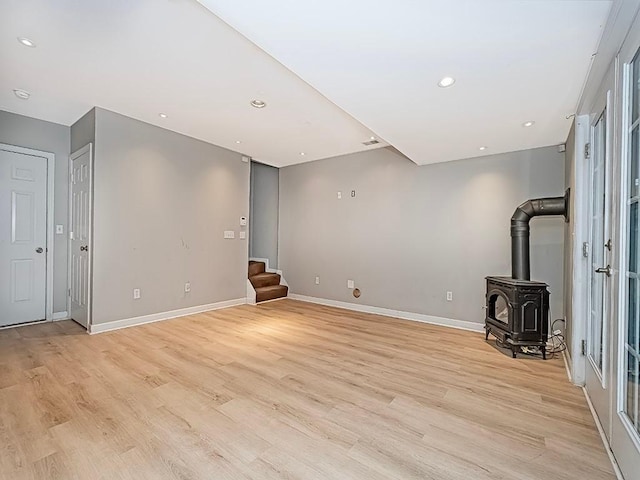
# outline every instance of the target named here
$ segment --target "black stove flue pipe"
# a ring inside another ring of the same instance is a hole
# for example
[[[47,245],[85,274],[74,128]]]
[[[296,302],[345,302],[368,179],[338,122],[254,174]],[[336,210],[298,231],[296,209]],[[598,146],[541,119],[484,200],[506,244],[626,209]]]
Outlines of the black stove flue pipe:
[[[520,280],[530,280],[530,228],[529,223],[532,217],[540,216],[563,215],[568,222],[569,202],[569,189],[567,189],[564,197],[553,197],[538,199],[532,199],[525,202],[518,207],[511,218],[512,278]]]

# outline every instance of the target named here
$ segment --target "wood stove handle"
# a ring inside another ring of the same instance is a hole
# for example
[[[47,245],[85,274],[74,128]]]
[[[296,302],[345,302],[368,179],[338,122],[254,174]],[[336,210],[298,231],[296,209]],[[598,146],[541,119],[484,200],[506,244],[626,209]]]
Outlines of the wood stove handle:
[[[611,269],[610,265],[605,266],[607,267],[603,267],[595,269],[595,272],[598,273],[602,273],[606,274],[607,277],[610,277],[611,273]]]

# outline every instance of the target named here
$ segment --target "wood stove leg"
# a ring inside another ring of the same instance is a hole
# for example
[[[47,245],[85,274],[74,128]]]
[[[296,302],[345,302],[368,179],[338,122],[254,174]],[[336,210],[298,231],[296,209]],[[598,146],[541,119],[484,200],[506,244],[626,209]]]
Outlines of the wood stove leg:
[[[511,348],[512,352],[512,358],[517,358],[517,348],[519,348],[514,346]]]
[[[544,345],[540,347],[542,354],[543,360],[546,360],[546,345]]]
[[[489,335],[490,331],[488,328],[485,328],[485,340],[488,340]]]

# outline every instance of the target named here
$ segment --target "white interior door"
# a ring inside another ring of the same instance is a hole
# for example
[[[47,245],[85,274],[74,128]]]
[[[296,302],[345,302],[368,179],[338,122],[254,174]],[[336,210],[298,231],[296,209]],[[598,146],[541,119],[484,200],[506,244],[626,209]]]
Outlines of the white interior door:
[[[91,258],[92,210],[92,154],[91,143],[73,154],[70,163],[70,273],[70,316],[73,320],[87,328],[90,323],[91,287],[90,283],[91,275]]]
[[[4,326],[42,320],[46,319],[46,291],[47,205],[47,162],[46,158],[0,148],[0,326]]]
[[[612,286],[611,275],[611,252],[613,244],[610,237],[611,227],[611,198],[609,182],[611,176],[608,143],[608,123],[607,119],[608,109],[605,108],[591,129],[590,152],[591,179],[590,200],[590,224],[589,247],[590,256],[589,283],[589,315],[588,319],[586,352],[587,358],[585,386],[605,432],[609,432],[611,409],[611,400],[609,380],[609,350],[607,341],[611,324],[612,300],[611,291]]]

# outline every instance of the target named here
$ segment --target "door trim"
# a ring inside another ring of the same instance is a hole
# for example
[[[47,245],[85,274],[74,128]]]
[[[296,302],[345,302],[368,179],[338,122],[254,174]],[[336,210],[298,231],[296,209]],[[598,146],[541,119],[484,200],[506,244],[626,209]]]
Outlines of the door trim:
[[[0,143],[0,149],[16,153],[45,158],[47,163],[47,187],[46,202],[47,206],[46,221],[46,278],[45,307],[45,321],[49,322],[53,320],[53,312],[54,280],[53,273],[55,229],[54,209],[55,165],[55,154],[53,153],[2,143]],[[9,329],[15,326],[8,326]]]
[[[93,172],[94,165],[93,150],[93,144],[91,142],[70,154],[69,161],[67,181],[69,186],[68,191],[68,213],[67,248],[67,266],[68,270],[67,281],[67,311],[71,316],[71,298],[69,294],[71,287],[71,251],[72,245],[69,228],[72,224],[72,186],[70,181],[73,170],[73,161],[77,158],[88,152],[89,154],[90,173],[89,178],[89,218],[88,241],[89,249],[88,258],[87,314],[87,333],[89,333],[92,325],[92,282],[93,252]]]

